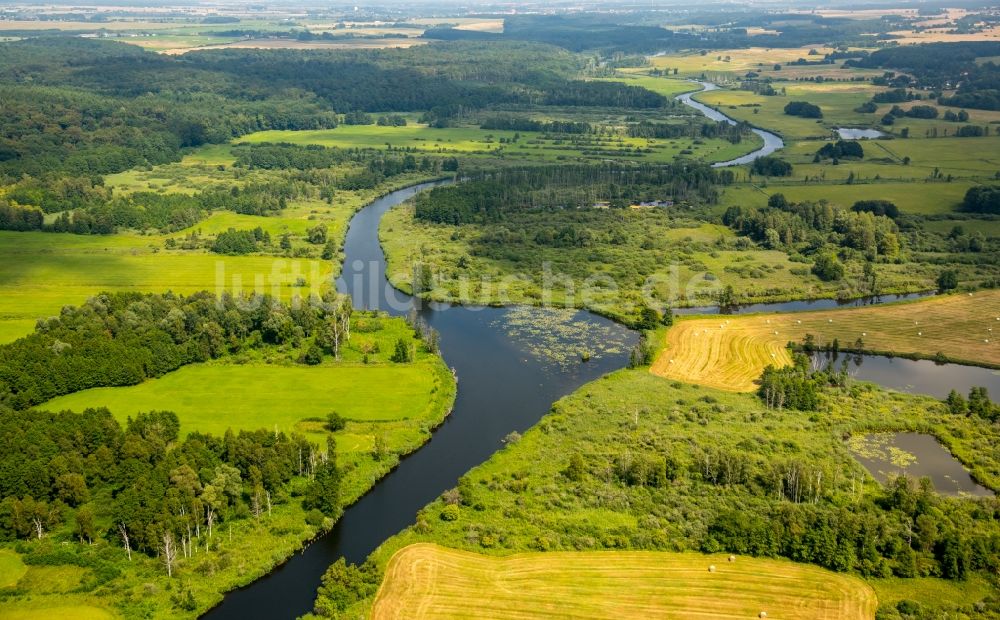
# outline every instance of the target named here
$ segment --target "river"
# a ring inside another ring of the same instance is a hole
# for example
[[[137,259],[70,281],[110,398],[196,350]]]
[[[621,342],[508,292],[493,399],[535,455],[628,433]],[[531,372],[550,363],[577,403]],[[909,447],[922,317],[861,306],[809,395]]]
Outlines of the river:
[[[283,565],[248,586],[228,593],[221,604],[203,616],[212,620],[257,618],[292,619],[310,611],[324,570],[340,557],[359,564],[383,541],[412,524],[419,509],[456,484],[459,477],[502,447],[502,439],[512,431],[522,432],[535,424],[556,400],[608,372],[625,366],[638,335],[604,318],[582,311],[574,313],[576,323],[585,327],[584,332],[618,344],[613,350],[596,355],[586,362],[559,363],[538,354],[527,339],[511,336],[510,315],[520,309],[426,304],[419,307],[420,316],[441,335],[441,352],[447,364],[455,369],[460,384],[453,412],[425,446],[402,460],[399,466],[376,484],[369,493],[347,509],[332,531],[322,536]],[[434,184],[428,183],[394,192],[368,205],[353,217],[345,242],[344,273],[337,283],[338,290],[352,295],[356,308],[381,309],[395,315],[407,315],[415,300],[391,287],[385,275],[386,265],[378,237],[379,220],[386,211]],[[577,342],[562,342],[568,347],[578,346]]]
[[[511,316],[525,309],[421,303],[393,288],[386,277],[386,265],[378,234],[380,218],[390,209],[437,183],[422,184],[394,192],[364,207],[352,218],[345,242],[344,272],[337,282],[338,291],[351,294],[357,309],[380,309],[400,317],[415,307],[424,321],[439,332],[443,358],[457,373],[459,388],[453,412],[425,446],[407,457],[358,501],[347,508],[335,527],[270,573],[247,586],[227,593],[222,603],[202,616],[211,620],[243,620],[247,618],[292,619],[310,611],[324,570],[341,557],[358,564],[385,540],[413,523],[417,511],[457,483],[459,477],[502,447],[502,439],[512,431],[522,432],[535,424],[556,400],[606,373],[624,367],[638,335],[606,319],[584,311],[576,312],[572,320],[580,329],[559,331],[562,336],[545,344],[578,349],[581,345],[570,332],[613,344],[586,362],[559,363],[538,354],[531,340],[540,336],[518,334]],[[859,379],[879,381],[893,387],[940,395],[939,376],[957,377],[964,369],[977,371],[976,380],[999,376],[989,371],[952,365],[948,372],[916,373],[916,379],[907,380],[908,364],[869,356],[851,371]],[[766,140],[763,149],[719,166],[740,164],[779,149],[783,144],[776,135],[754,129]],[[780,311],[824,307],[834,301],[755,305],[742,311]],[[717,120],[732,120],[683,94],[678,98]],[[922,375],[934,377],[933,385],[923,386]],[[895,300],[887,297],[868,300],[872,304]],[[700,307],[701,312],[718,310]]]
[[[732,160],[714,163],[713,167],[726,167],[745,164],[749,163],[756,159],[770,154],[784,147],[783,140],[776,134],[757,128],[752,128],[752,132],[762,138],[764,143],[761,148],[748,154]],[[718,89],[717,85],[706,82],[697,82],[702,86],[702,90],[678,95],[677,100],[699,111],[709,119],[719,122],[726,122],[733,125],[737,124],[735,120],[713,108],[694,100],[692,95]]]

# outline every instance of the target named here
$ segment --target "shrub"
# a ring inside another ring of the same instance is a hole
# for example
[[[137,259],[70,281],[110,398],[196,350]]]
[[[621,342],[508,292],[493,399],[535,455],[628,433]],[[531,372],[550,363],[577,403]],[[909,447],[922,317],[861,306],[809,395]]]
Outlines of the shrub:
[[[833,252],[828,252],[817,255],[812,268],[812,272],[822,280],[827,281],[839,280],[845,276],[845,268]]]
[[[213,252],[221,254],[234,255],[244,255],[257,251],[257,240],[253,231],[247,230],[238,230],[232,228],[218,234],[211,248]]]
[[[928,119],[933,119],[938,117],[938,110],[935,106],[920,105],[916,105],[905,112],[905,116],[913,118]]]
[[[781,159],[775,157],[765,156],[754,160],[752,167],[753,172],[758,175],[779,177],[792,176],[793,168],[791,164]]]
[[[975,186],[968,189],[963,200],[962,207],[962,211],[981,213],[1000,214],[1000,186]]]
[[[817,155],[821,158],[832,158],[836,159],[845,158],[854,158],[861,159],[864,155],[863,146],[857,141],[851,141],[839,140],[836,142],[827,143],[817,151]]]
[[[886,200],[875,199],[871,200],[862,200],[854,203],[852,210],[856,212],[867,212],[888,217],[894,219],[899,216],[899,209],[895,204]]]
[[[814,104],[802,101],[794,101],[788,103],[784,108],[784,113],[788,115],[798,116],[804,118],[814,118],[818,119],[823,117],[820,107]]]

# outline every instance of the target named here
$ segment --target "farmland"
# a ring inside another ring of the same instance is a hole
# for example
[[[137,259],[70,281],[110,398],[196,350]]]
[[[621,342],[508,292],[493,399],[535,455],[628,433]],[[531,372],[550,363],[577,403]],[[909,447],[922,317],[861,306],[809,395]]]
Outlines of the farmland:
[[[816,339],[817,346],[826,346],[836,339],[841,347],[931,358],[940,354],[950,359],[995,366],[1000,365],[1000,342],[993,334],[1000,334],[1000,292],[988,291],[969,295],[961,294],[906,303],[828,311],[681,319],[667,332],[664,347],[650,369],[653,373],[666,378],[737,391],[756,390],[754,382],[766,366],[790,364],[791,360],[785,345],[790,342],[801,343],[809,333]]]
[[[562,617],[565,609],[572,608],[574,617],[585,619],[632,617],[681,618],[706,614],[716,618],[750,618],[765,610],[769,618],[799,618],[805,620],[872,620],[877,602],[873,590],[859,579],[792,562],[747,558],[730,563],[725,555],[632,552],[532,553],[497,558],[418,543],[399,550],[390,561],[371,616],[375,620],[394,618],[459,618],[487,616],[498,619],[531,617]]]

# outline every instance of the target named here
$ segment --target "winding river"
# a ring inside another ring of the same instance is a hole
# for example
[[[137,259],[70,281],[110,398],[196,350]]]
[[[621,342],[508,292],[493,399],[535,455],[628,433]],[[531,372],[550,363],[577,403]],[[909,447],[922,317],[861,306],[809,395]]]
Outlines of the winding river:
[[[453,411],[427,444],[406,458],[356,503],[347,508],[335,527],[275,570],[245,587],[226,594],[222,603],[202,617],[214,620],[242,620],[246,618],[292,619],[310,611],[324,570],[341,557],[360,564],[379,544],[411,524],[417,511],[455,483],[462,474],[481,463],[502,446],[502,439],[512,431],[522,432],[536,423],[556,400],[608,372],[624,367],[638,336],[626,328],[585,311],[563,313],[561,329],[551,331],[543,310],[426,304],[393,288],[386,277],[386,265],[378,234],[379,222],[386,211],[438,183],[426,183],[391,193],[363,208],[352,219],[345,242],[344,272],[337,282],[338,291],[351,294],[357,309],[379,309],[400,317],[415,307],[422,319],[440,333],[441,351],[446,362],[456,371],[460,386]],[[1000,393],[1000,374],[954,365],[946,373],[923,362],[866,357],[852,371],[857,378],[878,381],[890,387],[925,391],[922,376],[934,376],[934,384],[925,390],[938,394],[941,376],[956,377],[973,369],[978,386],[992,377]],[[589,350],[599,341],[599,352],[584,364],[577,359],[559,362],[539,353],[539,339],[545,341],[543,349]],[[784,146],[776,134],[754,129],[766,141],[762,149],[716,166],[740,165]],[[776,311],[825,307],[834,301],[755,305],[741,311]],[[677,98],[716,120],[735,121],[684,94]],[[539,312],[539,318],[524,318],[524,312]],[[537,323],[536,331],[522,329],[525,324]],[[877,298],[867,303],[881,303],[895,298]],[[703,82],[705,90],[717,88]],[[700,312],[718,310],[699,307]]]
[[[524,432],[548,412],[553,402],[582,385],[627,364],[629,351],[638,339],[635,333],[606,319],[583,311],[575,313],[576,331],[617,345],[585,362],[561,363],[537,354],[531,338],[517,335],[512,315],[524,309],[418,304],[419,315],[440,334],[442,356],[456,372],[460,387],[452,413],[427,444],[403,460],[398,467],[382,479],[362,499],[348,507],[332,531],[324,535],[275,570],[246,587],[227,594],[221,604],[203,616],[212,620],[257,618],[292,619],[310,611],[324,570],[340,557],[360,564],[377,546],[412,523],[417,511],[454,484],[463,473],[483,462],[502,445],[502,439],[512,431]],[[384,310],[394,315],[407,315],[415,299],[394,289],[385,276],[386,266],[378,235],[379,220],[386,211],[434,184],[428,183],[391,193],[360,210],[351,221],[345,244],[344,273],[337,283],[338,290],[352,295],[356,308]],[[565,335],[554,345],[574,348],[582,344]]]
[[[763,139],[764,143],[761,148],[738,158],[713,164],[713,167],[726,167],[750,163],[757,158],[771,154],[784,146],[783,140],[776,134],[757,128],[752,128],[752,132]],[[696,82],[702,86],[702,90],[678,95],[677,100],[699,111],[709,119],[720,122],[726,122],[733,125],[738,124],[735,120],[713,108],[694,100],[692,95],[718,89],[717,85],[706,82]]]

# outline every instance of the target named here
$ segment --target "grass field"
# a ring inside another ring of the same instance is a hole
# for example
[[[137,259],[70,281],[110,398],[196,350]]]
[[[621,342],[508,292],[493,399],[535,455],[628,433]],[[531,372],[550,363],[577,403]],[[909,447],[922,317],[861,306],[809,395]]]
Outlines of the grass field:
[[[710,91],[696,95],[695,99],[712,106],[733,117],[775,131],[787,139],[795,140],[828,138],[833,127],[873,127],[899,136],[902,128],[909,128],[908,143],[934,135],[934,139],[944,139],[955,132],[963,124],[939,119],[903,118],[888,128],[881,126],[878,120],[893,107],[889,104],[880,104],[877,113],[863,113],[855,111],[856,107],[869,100],[876,93],[886,89],[868,83],[848,82],[798,82],[783,81],[772,84],[776,90],[785,89],[785,95],[763,96],[746,90],[724,89]],[[823,111],[823,119],[808,119],[784,114],[784,106],[791,101],[806,101],[818,105]],[[978,125],[990,124],[1000,120],[1000,113],[993,111],[969,110],[970,123]],[[986,152],[965,150],[962,154],[967,158],[971,155],[990,158]],[[946,110],[957,112],[959,108],[950,108],[932,103],[943,115]],[[926,100],[900,104],[904,109],[919,104],[927,105]],[[967,137],[957,140],[968,149]],[[996,170],[995,157],[991,173]],[[980,144],[996,144],[996,142],[980,142]],[[946,162],[941,168],[949,167]]]
[[[753,391],[756,380],[767,365],[786,365],[792,361],[785,345],[789,342],[801,343],[807,334],[812,334],[820,346],[837,338],[842,348],[853,347],[860,338],[865,350],[932,357],[940,352],[951,359],[1000,366],[1000,291],[984,291],[971,295],[959,294],[906,303],[825,311],[682,319],[667,331],[664,347],[651,367],[652,373],[668,378],[727,390]]]
[[[15,588],[43,595],[39,600],[8,602],[0,599],[0,618],[19,620],[41,620],[51,618],[65,618],[69,620],[102,620],[115,617],[110,611],[90,604],[90,600],[68,593],[80,586],[81,579],[88,570],[74,566],[28,566],[14,549],[0,547],[0,595]],[[57,593],[59,597],[44,596]]]
[[[0,549],[0,589],[14,586],[25,574],[28,569],[19,556],[15,551],[8,549]]]
[[[689,139],[659,140],[642,138],[582,136],[572,139],[560,136],[547,138],[543,133],[488,130],[471,127],[459,127],[439,129],[417,124],[401,127],[345,125],[326,130],[264,131],[245,136],[239,140],[247,143],[282,142],[349,148],[407,148],[426,153],[515,157],[519,159],[545,161],[584,159],[606,159],[612,156],[619,159],[658,162],[670,162],[684,150],[691,150],[688,156],[709,161],[723,161],[737,157],[758,148],[759,142],[750,139],[735,145],[724,140],[704,139],[700,145]],[[514,135],[520,133],[520,140],[513,142]],[[502,137],[508,142],[499,143]]]
[[[63,620],[106,620],[117,617],[110,611],[99,607],[84,604],[72,605],[59,604],[55,601],[44,599],[44,600],[27,602],[17,601],[9,603],[0,603],[0,616],[6,620],[45,620],[56,618]]]
[[[488,617],[496,620],[522,618],[688,618],[701,616],[723,619],[754,618],[763,610],[769,618],[807,620],[869,620],[875,617],[876,599],[874,591],[860,579],[793,562],[741,557],[731,564],[725,555],[653,552],[611,552],[525,553],[502,558],[489,557],[430,544],[414,544],[401,549],[391,559],[373,609],[372,620],[396,618],[461,618]]]
[[[100,291],[129,291],[190,293],[203,290],[256,290],[275,293],[287,302],[295,294],[307,294],[312,286],[318,290],[328,283],[333,273],[333,265],[328,261],[261,256],[223,256],[205,252],[161,250],[162,237],[136,235],[90,236],[36,232],[15,232],[1,231],[0,236],[0,335],[9,340],[25,334],[33,327],[35,319],[57,314],[62,305],[79,304]],[[299,277],[306,278],[307,287],[294,286]]]
[[[725,206],[733,205],[765,207],[769,196],[780,193],[793,202],[818,202],[823,199],[832,204],[849,209],[856,201],[870,199],[882,199],[892,201],[903,213],[925,215],[956,212],[971,184],[962,182],[876,182],[847,185],[842,183],[770,183],[763,189],[747,185],[734,186],[725,189],[721,204]]]
[[[386,422],[427,417],[439,379],[427,363],[412,364],[300,366],[205,364],[187,366],[161,377],[130,387],[95,388],[60,397],[38,407],[42,409],[79,411],[89,407],[107,406],[120,421],[141,412],[153,410],[171,410],[178,414],[184,431],[198,431],[220,436],[229,428],[252,430],[263,428],[292,432],[307,417],[324,417],[333,410],[350,420],[360,422]],[[258,389],[262,381],[269,386],[267,390]]]
[[[300,355],[298,350],[269,349],[253,350],[204,364],[193,364],[134,386],[96,388],[65,395],[40,405],[37,409],[79,411],[91,407],[107,407],[121,423],[144,411],[167,410],[177,413],[183,434],[197,431],[221,437],[227,430],[267,430],[302,434],[322,446],[328,433],[324,424],[327,415],[334,410],[348,421],[345,428],[335,433],[340,463],[345,472],[342,491],[346,501],[353,501],[395,464],[397,457],[415,450],[430,438],[430,431],[444,420],[455,398],[455,378],[440,357],[417,348],[414,362],[399,364],[388,361],[398,339],[412,340],[413,332],[402,318],[380,317],[375,324],[371,316],[362,317],[372,328],[354,332],[341,351],[341,361],[329,360],[315,367],[290,363]],[[383,440],[391,456],[375,460],[372,453],[378,439]]]

